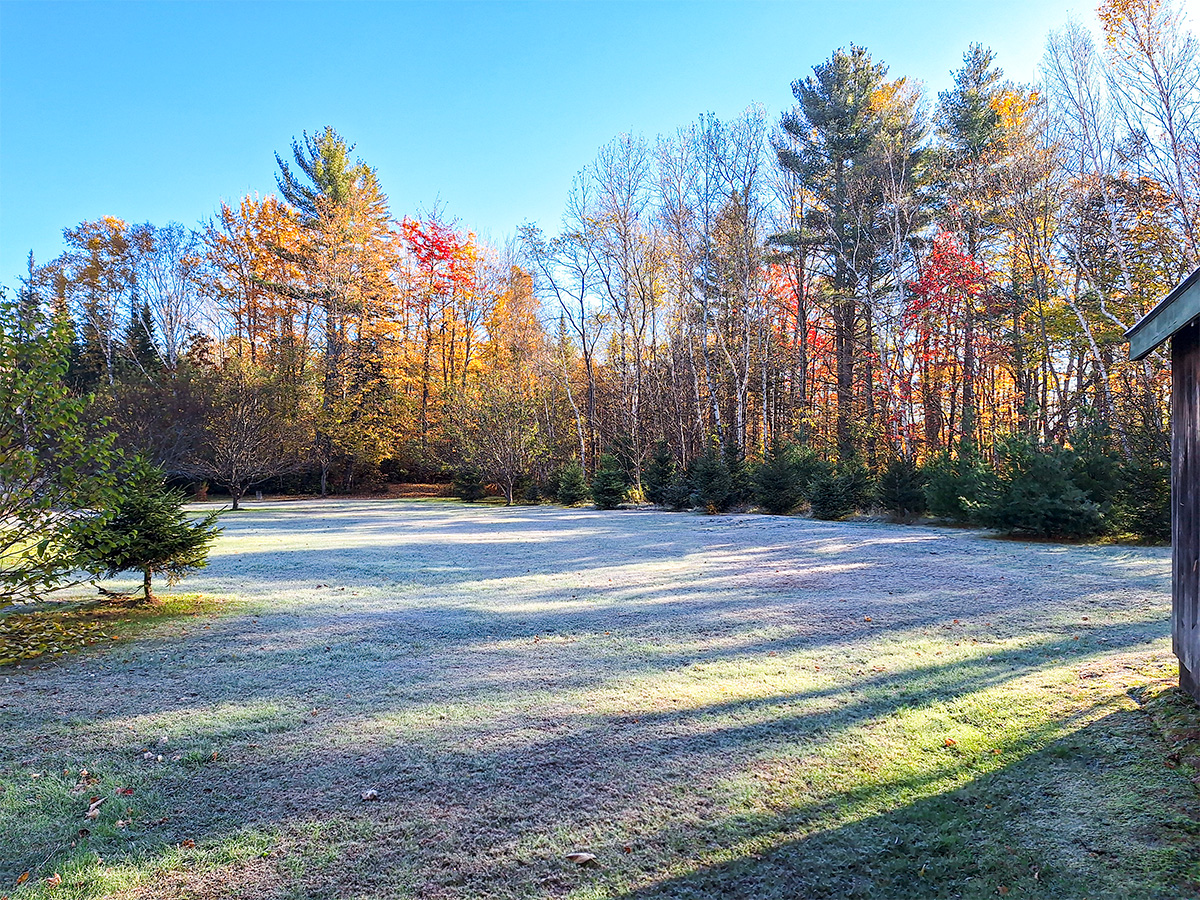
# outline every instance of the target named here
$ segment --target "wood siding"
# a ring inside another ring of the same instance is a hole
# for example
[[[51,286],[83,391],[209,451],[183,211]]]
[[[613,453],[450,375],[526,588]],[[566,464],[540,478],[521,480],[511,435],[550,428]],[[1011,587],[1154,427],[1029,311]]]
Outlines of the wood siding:
[[[1177,331],[1172,338],[1172,561],[1172,630],[1174,651],[1180,662],[1180,685],[1200,700],[1200,688],[1196,680],[1200,672],[1200,528],[1200,324],[1194,322]]]

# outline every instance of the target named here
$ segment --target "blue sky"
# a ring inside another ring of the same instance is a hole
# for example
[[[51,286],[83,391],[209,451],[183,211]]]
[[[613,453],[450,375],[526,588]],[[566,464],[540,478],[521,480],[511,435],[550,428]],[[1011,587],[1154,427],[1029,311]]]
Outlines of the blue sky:
[[[60,253],[62,228],[106,214],[139,221],[197,223],[225,201],[274,190],[275,152],[285,153],[293,136],[330,124],[357,144],[357,154],[377,169],[397,216],[439,204],[463,225],[500,240],[526,219],[555,229],[570,180],[614,134],[669,132],[707,110],[728,118],[756,100],[775,118],[793,102],[789,85],[840,46],[858,42],[900,74],[924,80],[931,95],[946,87],[967,43],[978,40],[994,48],[1007,74],[1022,81],[1034,78],[1047,33],[1069,18],[1093,22],[1092,3],[1034,0],[934,2],[614,3],[29,3],[0,1],[0,283],[15,285],[30,248],[42,262]]]

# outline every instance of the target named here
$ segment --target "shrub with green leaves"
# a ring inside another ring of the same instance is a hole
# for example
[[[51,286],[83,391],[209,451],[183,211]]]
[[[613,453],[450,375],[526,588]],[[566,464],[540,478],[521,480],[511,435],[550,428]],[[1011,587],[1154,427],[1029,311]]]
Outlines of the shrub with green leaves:
[[[606,454],[600,459],[600,467],[593,479],[591,487],[591,493],[594,504],[598,509],[607,510],[616,509],[625,498],[628,487],[624,471],[614,456]]]
[[[911,457],[897,457],[890,461],[880,476],[877,492],[878,503],[897,522],[911,522],[922,515],[926,509],[925,486],[925,477],[916,463]]]

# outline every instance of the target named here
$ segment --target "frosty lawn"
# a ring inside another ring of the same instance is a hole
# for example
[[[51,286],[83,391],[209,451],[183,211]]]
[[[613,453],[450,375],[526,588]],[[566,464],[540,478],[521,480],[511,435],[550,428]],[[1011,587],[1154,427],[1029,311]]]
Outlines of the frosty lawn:
[[[217,611],[167,618],[139,637],[88,655],[0,671],[0,893],[20,897],[808,897],[1174,897],[1195,894],[1200,825],[1188,769],[1164,765],[1168,749],[1138,700],[1168,671],[1168,550],[1006,542],[967,532],[748,516],[729,517],[369,501],[278,504],[227,515],[209,567],[180,588],[225,599]],[[574,850],[595,854],[597,865],[581,867],[564,858]],[[94,820],[83,819],[91,797],[107,797]]]

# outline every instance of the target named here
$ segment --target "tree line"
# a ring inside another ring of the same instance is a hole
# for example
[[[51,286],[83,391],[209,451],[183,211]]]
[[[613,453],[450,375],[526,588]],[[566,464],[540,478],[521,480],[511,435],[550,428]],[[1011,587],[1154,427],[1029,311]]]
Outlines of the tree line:
[[[1198,263],[1200,54],[1178,6],[1164,0],[1103,0],[1098,37],[1076,23],[1050,34],[1038,84],[1013,83],[984,45],[969,46],[949,88],[933,97],[857,45],[838,50],[791,86],[797,103],[776,121],[754,104],[729,121],[707,114],[668,135],[615,137],[575,177],[558,227],[527,224],[505,246],[491,247],[439,213],[397,217],[376,173],[332,127],[302,136],[276,161],[278,194],[225,206],[198,229],[99,219],[65,230],[66,252],[43,266],[30,259],[9,328],[22,335],[38,310],[71,333],[66,385],[89,402],[87,415],[175,477],[213,485],[238,498],[258,484],[324,493],[372,489],[389,480],[455,480],[465,494],[493,485],[512,503],[619,477],[624,492],[663,502],[658,481],[706,509],[696,469],[725,467],[741,501],[753,500],[758,470],[781,465],[801,506],[833,491],[846,511],[880,502],[882,484],[911,471],[928,501],[941,490],[958,517],[991,522],[1002,488],[1025,471],[1055,470],[1027,490],[1067,492],[1089,522],[1135,493],[1165,507],[1169,369],[1164,355],[1130,364],[1122,334]],[[1101,527],[1153,536],[1162,518],[1132,513]],[[1112,476],[1103,492],[1079,473],[1099,466]]]

